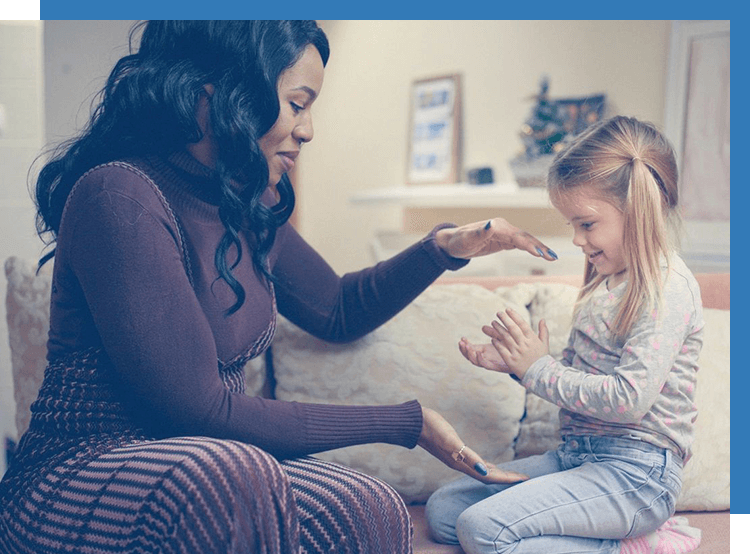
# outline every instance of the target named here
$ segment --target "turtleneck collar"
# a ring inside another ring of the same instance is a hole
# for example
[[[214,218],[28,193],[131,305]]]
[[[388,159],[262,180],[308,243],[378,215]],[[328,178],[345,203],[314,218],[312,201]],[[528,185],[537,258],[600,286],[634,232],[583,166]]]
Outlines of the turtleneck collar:
[[[215,170],[204,165],[192,156],[187,150],[173,152],[165,158],[153,156],[148,158],[147,162],[157,173],[161,173],[165,178],[157,180],[164,193],[169,197],[170,201],[177,203],[184,209],[202,219],[218,221],[218,209],[221,199],[220,189],[217,174]],[[275,204],[275,199],[270,189],[263,195],[263,202],[270,207]]]

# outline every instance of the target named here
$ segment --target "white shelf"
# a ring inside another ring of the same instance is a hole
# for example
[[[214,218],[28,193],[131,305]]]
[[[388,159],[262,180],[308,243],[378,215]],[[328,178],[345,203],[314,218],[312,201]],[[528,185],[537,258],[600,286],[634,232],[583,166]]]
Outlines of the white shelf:
[[[349,200],[354,204],[367,205],[396,204],[406,207],[443,208],[551,208],[546,188],[523,188],[514,183],[505,183],[481,185],[462,183],[439,185],[415,185],[390,187],[367,190],[354,195]]]

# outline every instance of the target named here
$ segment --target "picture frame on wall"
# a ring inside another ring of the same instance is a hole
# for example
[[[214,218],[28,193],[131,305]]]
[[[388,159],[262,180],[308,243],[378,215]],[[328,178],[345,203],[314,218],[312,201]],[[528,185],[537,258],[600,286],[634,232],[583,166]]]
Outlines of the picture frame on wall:
[[[461,169],[461,81],[459,73],[414,81],[411,88],[410,103],[411,103],[408,148],[408,164],[406,182],[410,184],[426,184],[455,183],[459,181]]]

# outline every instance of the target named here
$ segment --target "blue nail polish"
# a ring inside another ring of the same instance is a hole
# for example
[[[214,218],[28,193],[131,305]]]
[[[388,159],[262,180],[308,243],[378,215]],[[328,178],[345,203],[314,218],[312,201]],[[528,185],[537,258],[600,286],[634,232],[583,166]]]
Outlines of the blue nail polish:
[[[544,254],[542,250],[540,249],[542,248],[536,247],[536,251],[542,256],[544,256]]]
[[[556,261],[558,258],[558,257],[556,253],[550,249],[547,250],[547,251],[549,255],[555,259]]]
[[[480,474],[484,476],[488,475],[488,471],[485,465],[480,462],[477,462],[474,467],[475,470]]]
[[[491,221],[492,220],[488,221],[484,228],[485,230],[489,230],[491,226]]]

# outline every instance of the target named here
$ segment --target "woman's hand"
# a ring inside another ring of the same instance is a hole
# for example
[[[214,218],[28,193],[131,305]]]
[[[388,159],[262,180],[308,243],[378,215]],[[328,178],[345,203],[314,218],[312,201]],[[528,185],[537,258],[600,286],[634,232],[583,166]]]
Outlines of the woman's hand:
[[[499,469],[493,465],[485,463],[480,456],[463,443],[453,427],[438,413],[431,409],[423,407],[423,428],[417,444],[448,466],[464,473],[484,483],[512,483],[528,479],[528,476],[513,472],[505,471]]]
[[[488,221],[478,222],[454,228],[445,228],[438,231],[435,236],[437,244],[451,257],[467,259],[486,255],[505,250],[517,249],[524,250],[537,257],[542,257],[548,260],[557,260],[557,255],[537,239],[528,233],[512,225],[502,218],[498,217]]]
[[[483,326],[482,331],[492,339],[491,343],[510,372],[522,379],[528,369],[535,361],[549,353],[549,333],[545,320],[540,320],[538,336],[532,329],[514,310],[509,308],[504,312],[499,312],[497,315],[500,321],[493,321],[491,326]]]

